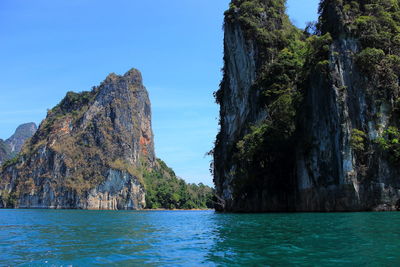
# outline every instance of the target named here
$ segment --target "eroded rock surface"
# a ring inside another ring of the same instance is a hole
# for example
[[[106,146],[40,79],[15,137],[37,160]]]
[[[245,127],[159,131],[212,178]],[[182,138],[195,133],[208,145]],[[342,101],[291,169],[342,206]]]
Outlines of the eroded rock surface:
[[[151,107],[148,93],[142,83],[141,73],[133,68],[122,76],[111,74],[98,86],[89,92],[76,93],[70,92],[56,107],[49,111],[45,120],[41,123],[37,132],[23,148],[18,159],[14,162],[3,167],[0,174],[1,180],[1,205],[5,207],[28,208],[70,208],[93,209],[142,209],[145,205],[145,194],[143,178],[143,170],[152,168],[155,163],[153,136],[151,125]]]
[[[399,8],[396,3],[377,0],[369,1],[321,1],[320,16],[316,34],[297,32],[288,20],[284,10],[285,1],[233,0],[225,15],[224,76],[220,89],[216,93],[217,101],[220,105],[220,132],[217,137],[214,153],[214,180],[219,201],[217,209],[224,211],[254,212],[277,211],[341,211],[396,210],[400,209],[400,158],[397,145],[400,137],[398,116],[400,43],[394,42],[400,22],[396,16]]]

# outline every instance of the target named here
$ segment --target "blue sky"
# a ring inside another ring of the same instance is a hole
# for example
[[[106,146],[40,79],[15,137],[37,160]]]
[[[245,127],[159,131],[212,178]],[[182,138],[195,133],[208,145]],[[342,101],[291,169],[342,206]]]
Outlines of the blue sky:
[[[68,91],[84,91],[101,82],[111,71],[121,75],[134,66],[141,71],[152,102],[153,126],[157,156],[163,159],[181,177],[190,182],[212,184],[212,178],[208,171],[211,158],[204,156],[212,147],[218,128],[218,107],[214,102],[212,94],[218,87],[221,77],[223,42],[222,24],[224,11],[228,6],[229,0],[117,0],[113,1],[99,0],[0,0],[0,59],[0,138],[7,139],[19,124],[32,121],[39,123],[45,116],[46,110],[56,105]],[[305,22],[316,20],[317,0],[288,0],[288,13],[297,27],[304,27]]]

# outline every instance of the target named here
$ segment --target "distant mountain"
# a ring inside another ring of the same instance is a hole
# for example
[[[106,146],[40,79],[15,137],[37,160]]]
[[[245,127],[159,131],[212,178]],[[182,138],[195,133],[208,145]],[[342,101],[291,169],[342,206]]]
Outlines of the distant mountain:
[[[23,125],[18,126],[14,134],[4,142],[9,145],[12,153],[19,153],[24,143],[28,138],[32,137],[37,130],[37,127],[35,123],[31,122],[32,123],[21,124]]]
[[[4,140],[0,139],[0,164],[1,164],[5,161],[13,157],[20,152],[25,141],[33,136],[37,129],[37,127],[35,123],[31,122],[32,123],[26,123],[19,126],[17,128],[15,132],[11,137],[4,141]]]

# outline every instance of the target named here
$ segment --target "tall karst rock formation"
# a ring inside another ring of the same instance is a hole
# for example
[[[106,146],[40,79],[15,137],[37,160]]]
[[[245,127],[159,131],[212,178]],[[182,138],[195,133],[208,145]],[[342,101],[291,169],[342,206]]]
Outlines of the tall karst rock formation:
[[[400,64],[400,15],[399,1],[371,0],[366,1],[328,0],[320,2],[320,16],[315,33],[302,32],[291,25],[285,13],[285,0],[234,0],[225,15],[225,54],[224,78],[215,96],[220,106],[220,132],[217,137],[214,153],[214,179],[219,200],[218,209],[228,211],[347,211],[370,210],[398,210],[400,205],[400,172],[399,90]]]
[[[145,207],[145,194],[143,178],[143,171],[155,167],[155,158],[153,136],[151,125],[151,108],[148,94],[142,83],[142,77],[138,70],[132,69],[122,76],[111,74],[98,86],[89,92],[75,93],[69,92],[59,105],[50,110],[36,133],[24,147],[18,157],[2,166],[0,187],[1,197],[0,205],[7,207],[30,208],[71,208],[94,209],[139,209]]]

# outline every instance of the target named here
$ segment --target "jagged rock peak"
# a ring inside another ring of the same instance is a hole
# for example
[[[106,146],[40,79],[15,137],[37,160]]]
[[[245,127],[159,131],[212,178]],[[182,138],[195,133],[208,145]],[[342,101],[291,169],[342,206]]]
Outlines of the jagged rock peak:
[[[134,68],[132,68],[123,75],[118,75],[114,73],[110,73],[106,78],[104,82],[105,83],[113,83],[117,82],[126,81],[133,84],[139,84],[139,85],[143,83],[142,75],[140,71]]]
[[[28,138],[32,137],[37,130],[37,126],[35,123],[31,122],[30,123],[26,123],[19,126],[17,128],[15,132],[11,137],[6,140],[6,142],[11,148],[11,152],[15,152],[18,153],[21,149],[24,143]]]
[[[12,136],[6,140],[1,140],[0,138],[0,165],[5,161],[10,159],[14,157],[20,152],[22,147],[26,140],[32,137],[36,131],[37,127],[35,123],[31,122],[32,123],[26,123],[19,126],[18,126],[16,130]]]
[[[25,136],[30,135],[36,131],[37,130],[37,126],[34,122],[31,122],[23,124],[19,126],[18,126],[14,134],[11,138],[15,137],[16,136]]]

